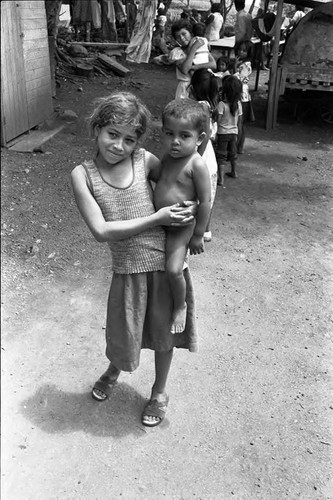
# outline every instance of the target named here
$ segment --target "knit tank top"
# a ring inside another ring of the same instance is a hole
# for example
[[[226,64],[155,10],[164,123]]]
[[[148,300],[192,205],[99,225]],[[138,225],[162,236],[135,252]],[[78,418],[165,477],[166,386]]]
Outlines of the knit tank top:
[[[134,219],[151,215],[156,211],[152,201],[152,190],[148,180],[145,168],[145,149],[137,149],[132,153],[133,181],[127,188],[116,188],[105,181],[101,176],[94,162],[90,161],[83,163],[85,169],[89,179],[93,195],[100,207],[106,221],[118,221]],[[159,226],[145,230],[141,233],[119,241],[108,241],[112,256],[112,269],[115,273],[127,274],[165,270],[165,231]]]

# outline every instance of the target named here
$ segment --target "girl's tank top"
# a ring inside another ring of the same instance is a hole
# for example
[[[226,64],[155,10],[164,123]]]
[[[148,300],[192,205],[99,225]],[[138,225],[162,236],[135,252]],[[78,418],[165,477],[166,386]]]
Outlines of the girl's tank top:
[[[113,187],[102,178],[94,162],[90,161],[83,164],[89,179],[93,195],[101,209],[106,221],[117,221],[134,219],[151,215],[156,211],[152,201],[152,190],[148,180],[145,168],[145,149],[138,149],[133,152],[132,158],[133,172],[133,180],[130,186],[123,188]],[[118,241],[108,241],[112,256],[112,270],[116,273],[127,274],[165,270],[165,231],[160,227],[155,227],[146,230],[137,235]]]

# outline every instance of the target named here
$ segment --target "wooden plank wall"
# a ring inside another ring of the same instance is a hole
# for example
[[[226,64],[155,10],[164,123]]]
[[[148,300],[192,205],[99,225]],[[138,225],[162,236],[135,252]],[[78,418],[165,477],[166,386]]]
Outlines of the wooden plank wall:
[[[26,90],[29,121],[29,128],[31,128],[47,119],[51,117],[53,111],[50,67],[47,26],[46,14],[44,2],[39,0],[35,1],[22,0],[17,2],[19,6],[21,21],[21,27],[24,35],[23,40],[23,53],[25,72]]]
[[[1,2],[1,144],[4,145],[9,141],[29,130],[29,125],[27,103],[26,88],[24,74],[24,64],[22,44],[22,32],[20,22],[20,18],[16,2]]]

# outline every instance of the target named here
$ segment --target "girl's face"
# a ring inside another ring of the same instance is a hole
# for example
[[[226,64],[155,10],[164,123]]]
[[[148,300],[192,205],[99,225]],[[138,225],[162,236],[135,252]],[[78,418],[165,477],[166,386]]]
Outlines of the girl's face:
[[[243,59],[247,57],[247,53],[246,46],[242,45],[241,44],[238,50],[238,54],[237,54],[239,58]]]
[[[163,143],[165,152],[175,159],[184,158],[191,155],[196,152],[197,148],[202,142],[205,136],[204,132],[201,134],[196,130],[194,129],[192,123],[186,119],[179,119],[171,116],[165,118],[162,134]]]
[[[218,64],[218,68],[217,66],[218,71],[223,72],[225,72],[227,68],[226,66],[226,62],[224,61],[220,61]]]
[[[190,32],[185,28],[182,28],[182,29],[175,33],[175,39],[179,44],[182,47],[187,47],[192,38],[192,36]]]
[[[131,155],[138,143],[138,137],[135,128],[128,126],[122,126],[109,124],[101,128],[96,128],[95,134],[97,139],[98,152],[109,165],[114,165],[122,161]]]

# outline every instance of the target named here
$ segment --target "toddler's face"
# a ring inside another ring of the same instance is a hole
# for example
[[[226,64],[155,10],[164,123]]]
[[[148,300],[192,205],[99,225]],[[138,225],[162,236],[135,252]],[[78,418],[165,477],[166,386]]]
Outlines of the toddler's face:
[[[165,119],[162,131],[164,150],[173,158],[184,158],[193,154],[204,139],[205,134],[199,134],[199,132],[193,128],[193,124],[187,119],[180,119],[170,116]]]

